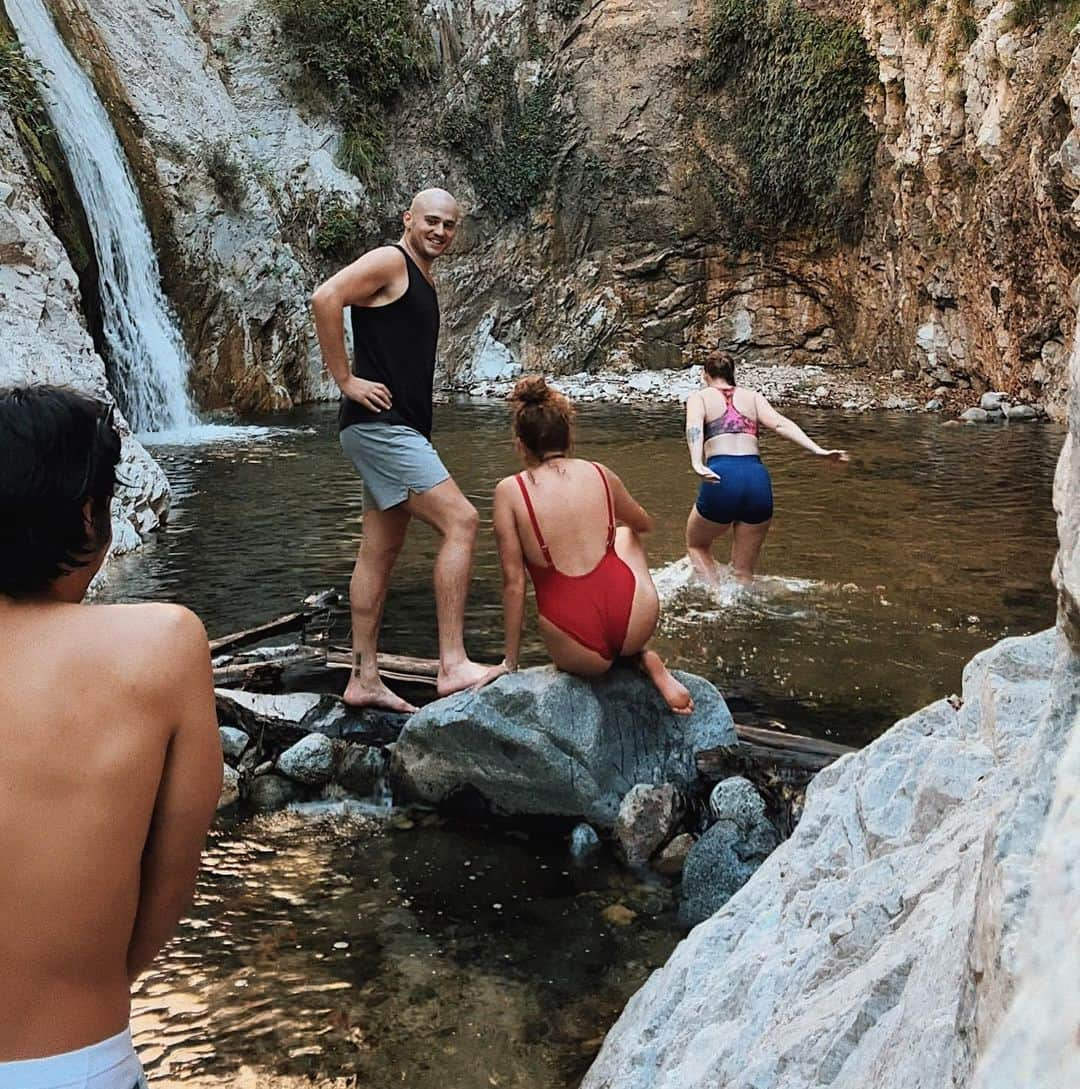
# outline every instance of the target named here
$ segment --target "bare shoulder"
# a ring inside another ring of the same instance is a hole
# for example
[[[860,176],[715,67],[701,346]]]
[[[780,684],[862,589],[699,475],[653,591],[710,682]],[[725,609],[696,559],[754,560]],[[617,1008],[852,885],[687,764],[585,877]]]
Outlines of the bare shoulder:
[[[196,614],[186,607],[169,603],[146,603],[140,604],[94,606],[103,632],[107,634],[109,647],[115,652],[122,652],[131,664],[143,668],[150,667],[169,674],[178,667],[187,668],[194,662],[208,659],[209,649],[205,628]]]

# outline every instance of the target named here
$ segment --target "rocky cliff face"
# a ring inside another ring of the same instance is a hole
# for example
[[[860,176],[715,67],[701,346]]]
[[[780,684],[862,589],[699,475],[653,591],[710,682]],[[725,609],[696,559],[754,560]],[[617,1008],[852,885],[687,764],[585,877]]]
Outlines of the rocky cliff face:
[[[80,316],[82,306],[78,280],[64,249],[49,224],[35,178],[19,144],[11,119],[0,113],[0,387],[39,382],[73,387],[103,400],[109,400],[105,367]],[[122,483],[118,486],[113,511],[114,553],[129,551],[138,545],[141,535],[155,529],[169,508],[170,491],[163,473],[120,418],[123,441]]]
[[[755,161],[722,127],[738,91],[703,80],[700,69],[715,41],[716,0],[610,0],[576,5],[568,0],[430,0],[424,14],[440,59],[437,80],[408,87],[391,119],[379,186],[368,190],[334,164],[342,131],[314,105],[297,106],[304,78],[268,8],[254,0],[173,0],[147,8],[127,0],[53,0],[54,11],[107,101],[137,173],[173,299],[196,363],[193,386],[203,407],[271,408],[327,394],[307,316],[306,295],[321,276],[364,246],[388,238],[411,191],[443,182],[460,194],[470,213],[455,255],[444,263],[443,365],[451,380],[492,377],[514,364],[550,372],[687,365],[718,343],[752,360],[903,371],[902,390],[994,387],[1062,414],[1080,220],[1080,157],[1074,125],[1080,85],[1065,9],[955,0],[931,8],[915,2],[816,0],[797,9],[825,43],[857,26],[865,46],[870,82],[858,112],[873,126],[868,185],[856,216],[862,229],[837,232],[794,215],[743,230],[756,176],[792,172],[792,162]],[[792,124],[790,98],[751,120],[779,133]],[[863,192],[849,162],[837,171],[837,187]],[[722,0],[731,27],[753,7]],[[752,68],[758,48],[748,27],[743,57]]]

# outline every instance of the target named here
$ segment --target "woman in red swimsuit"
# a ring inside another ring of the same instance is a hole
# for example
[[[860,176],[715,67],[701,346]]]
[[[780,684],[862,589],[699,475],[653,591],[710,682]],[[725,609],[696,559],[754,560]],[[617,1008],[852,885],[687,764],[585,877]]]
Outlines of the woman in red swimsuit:
[[[659,618],[659,601],[638,535],[652,529],[652,519],[632,498],[618,477],[604,466],[571,457],[573,408],[565,396],[548,386],[542,377],[523,377],[512,392],[514,442],[526,470],[501,481],[495,489],[494,520],[504,579],[503,599],[506,631],[505,662],[487,679],[517,668],[524,612],[526,569],[534,584],[542,639],[557,668],[585,677],[606,673],[618,657],[635,657],[674,713],[689,714],[694,706],[688,690],[673,677],[655,651],[645,649]]]

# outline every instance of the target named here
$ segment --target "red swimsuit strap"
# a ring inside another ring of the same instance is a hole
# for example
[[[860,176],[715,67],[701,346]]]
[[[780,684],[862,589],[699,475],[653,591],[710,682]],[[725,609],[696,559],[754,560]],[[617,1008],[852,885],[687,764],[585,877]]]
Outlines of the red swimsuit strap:
[[[521,491],[536,538],[545,560],[549,566],[554,567],[548,547],[543,536],[526,486],[522,478],[522,474],[518,474],[514,476]]]
[[[615,523],[612,497],[609,484],[604,471],[602,467],[596,463],[592,463],[597,470],[603,483],[607,500],[608,522],[607,548],[610,552],[614,545],[615,535]]]

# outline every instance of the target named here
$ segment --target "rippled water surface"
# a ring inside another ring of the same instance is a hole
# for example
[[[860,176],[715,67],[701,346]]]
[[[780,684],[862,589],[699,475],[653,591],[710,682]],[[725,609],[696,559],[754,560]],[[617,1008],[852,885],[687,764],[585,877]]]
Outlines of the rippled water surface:
[[[714,597],[690,585],[682,550],[683,526],[695,493],[677,411],[588,406],[580,412],[580,454],[607,462],[657,518],[659,528],[648,541],[651,564],[666,605],[658,648],[676,665],[703,674],[737,702],[809,732],[857,744],[875,736],[895,719],[959,687],[962,663],[1002,635],[1035,631],[1052,623],[1054,611],[1049,572],[1056,544],[1050,497],[1054,465],[1063,434],[1054,426],[944,427],[939,417],[806,411],[796,415],[814,437],[851,449],[853,464],[836,469],[769,435],[762,446],[775,483],[776,513],[756,587],[749,593],[729,589]],[[172,597],[196,607],[214,636],[292,610],[304,595],[333,585],[345,591],[362,526],[359,482],[337,446],[333,411],[323,408],[265,422],[285,427],[240,443],[154,449],[177,489],[177,505],[169,531],[147,550],[115,565],[111,594],[129,599]],[[515,467],[508,440],[505,405],[442,405],[437,414],[436,440],[448,466],[482,513],[482,529],[467,620],[472,655],[497,661],[501,652],[499,579],[490,519],[493,484]],[[387,605],[383,650],[434,657],[436,642],[430,577],[437,538],[417,523],[397,567]],[[539,662],[543,651],[532,625],[525,651]],[[347,639],[347,614],[340,612],[335,633]]]
[[[564,838],[446,827],[431,817],[309,824],[280,815],[216,832],[194,915],[139,989],[134,1020],[140,1052],[157,1084],[297,1087],[317,1083],[359,1087],[568,1089],[576,1085],[620,1009],[679,939],[669,891],[641,883],[606,860],[584,867],[571,865]],[[1048,424],[954,429],[931,417],[800,412],[796,416],[820,441],[850,449],[854,463],[836,471],[774,437],[763,443],[778,509],[757,586],[710,595],[690,584],[682,554],[682,528],[695,492],[676,412],[604,407],[580,412],[580,453],[610,464],[659,521],[647,546],[666,610],[657,646],[675,664],[713,679],[738,710],[781,719],[795,728],[859,745],[926,702],[959,689],[962,663],[1001,636],[1035,631],[1053,623],[1054,605],[1048,574],[1056,543],[1049,493],[1062,432]],[[148,550],[114,564],[108,596],[127,600],[172,598],[198,609],[213,636],[291,611],[310,591],[346,586],[362,525],[359,483],[338,450],[332,410],[317,409],[257,422],[270,429],[242,441],[155,449],[178,493],[171,525]],[[437,413],[437,442],[450,469],[481,511],[483,526],[466,626],[473,655],[496,660],[502,647],[498,573],[490,525],[490,498],[496,480],[514,469],[501,405],[444,405]],[[383,649],[429,657],[436,648],[430,582],[436,538],[418,524],[398,565],[387,608]],[[536,635],[526,641],[526,657],[541,658]],[[347,638],[347,615],[339,612],[335,634]]]

